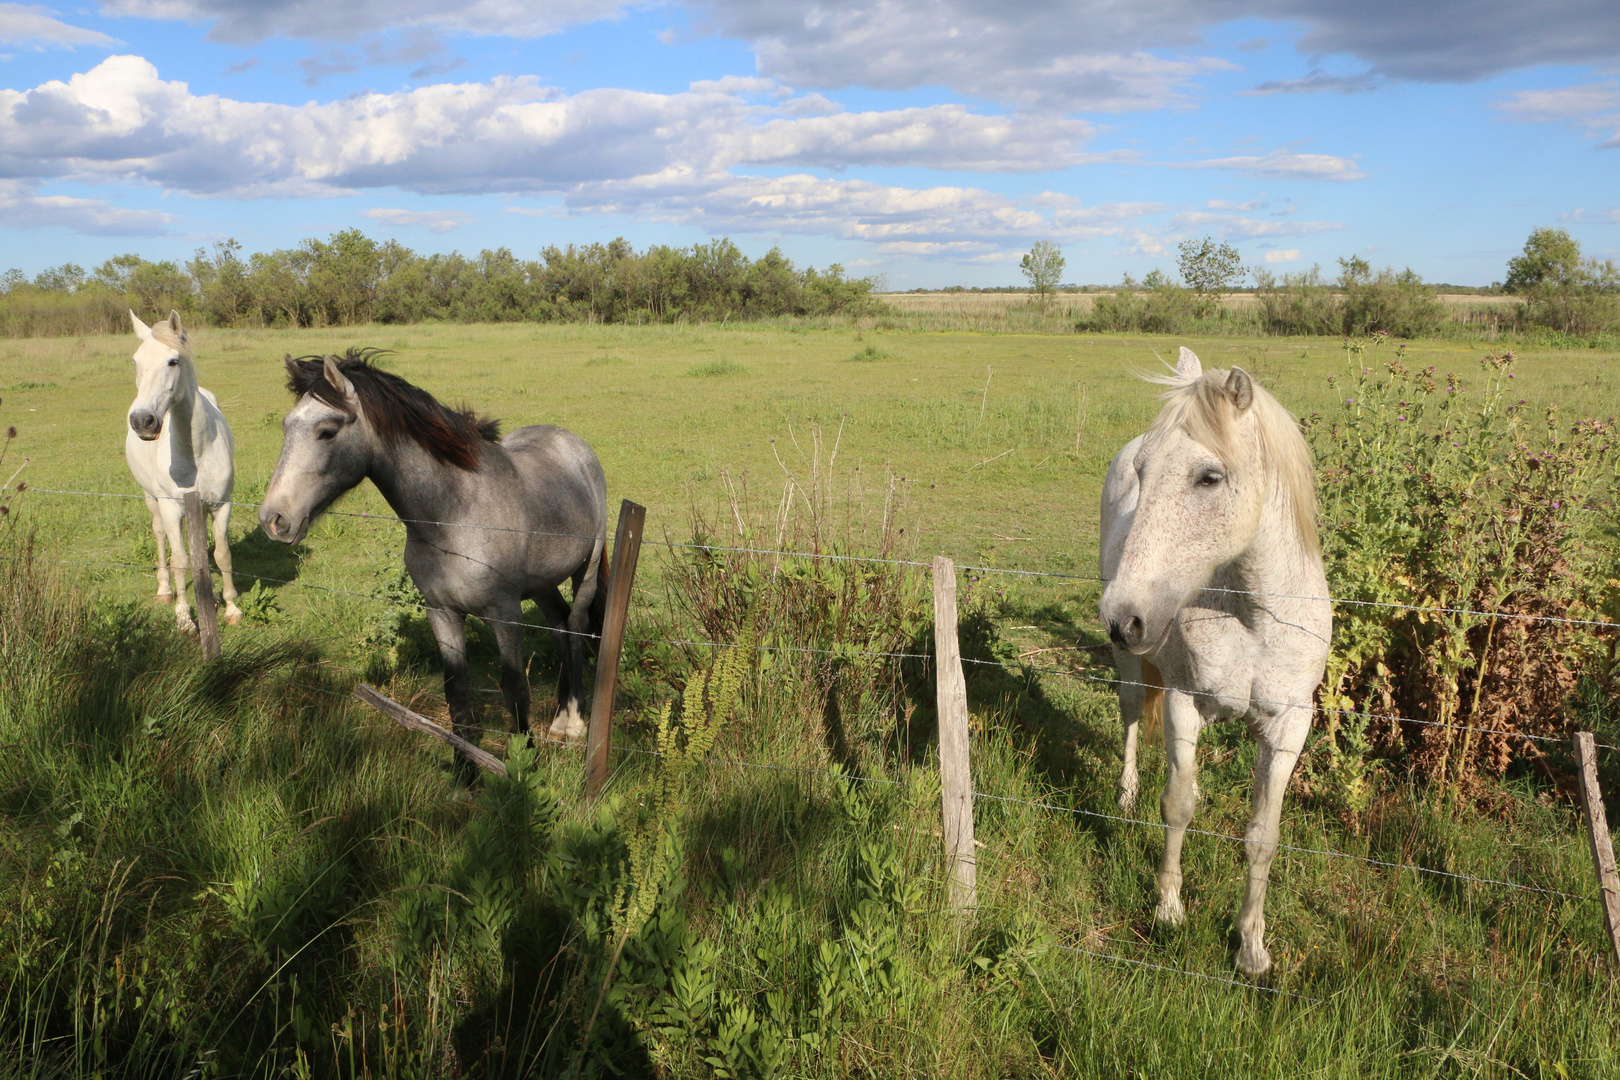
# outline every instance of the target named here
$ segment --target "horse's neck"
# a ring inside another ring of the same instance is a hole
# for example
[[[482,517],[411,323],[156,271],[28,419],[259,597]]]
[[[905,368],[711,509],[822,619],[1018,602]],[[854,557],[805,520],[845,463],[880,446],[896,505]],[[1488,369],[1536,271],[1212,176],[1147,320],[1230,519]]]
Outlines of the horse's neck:
[[[1302,536],[1287,492],[1280,484],[1269,483],[1254,541],[1246,552],[1231,566],[1232,588],[1244,591],[1235,597],[1240,603],[1271,608],[1276,607],[1274,596],[1319,595],[1322,562],[1307,546]]]
[[[401,438],[390,446],[373,433],[372,464],[367,474],[396,515],[410,522],[454,522],[464,501],[463,493],[473,474],[439,461],[410,438]],[[423,529],[420,525],[406,524],[407,531],[419,534]]]
[[[200,396],[194,367],[189,363],[183,363],[171,398],[166,426],[170,433],[169,441],[171,461],[189,466],[189,470],[194,476],[196,469],[196,460],[206,434],[207,420]]]

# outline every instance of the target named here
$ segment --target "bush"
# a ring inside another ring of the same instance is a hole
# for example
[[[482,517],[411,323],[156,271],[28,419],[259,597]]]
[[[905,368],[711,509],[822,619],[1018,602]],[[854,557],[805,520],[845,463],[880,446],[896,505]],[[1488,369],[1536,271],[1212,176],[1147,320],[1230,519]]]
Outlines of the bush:
[[[1156,269],[1145,277],[1138,292],[1138,284],[1127,275],[1121,285],[1111,294],[1098,295],[1090,313],[1078,322],[1077,329],[1104,332],[1138,332],[1162,334],[1184,333],[1198,317],[1201,300],[1192,290],[1176,285]]]
[[[1411,338],[1435,335],[1447,315],[1433,288],[1409,269],[1398,272],[1389,267],[1375,273],[1366,261],[1354,256],[1338,260],[1342,271],[1335,288],[1321,278],[1320,267],[1284,276],[1280,282],[1264,269],[1255,271],[1258,316],[1263,332],[1270,334],[1353,337],[1380,334]]]
[[[1419,776],[1463,786],[1479,774],[1500,776],[1515,758],[1541,758],[1540,745],[1508,734],[1484,734],[1442,724],[1560,738],[1567,734],[1569,702],[1586,667],[1607,647],[1591,629],[1568,623],[1492,617],[1483,613],[1582,619],[1605,604],[1597,553],[1581,531],[1590,511],[1612,497],[1613,418],[1564,423],[1552,405],[1539,420],[1511,396],[1513,354],[1486,356],[1474,387],[1453,374],[1409,370],[1399,357],[1376,365],[1366,342],[1350,341],[1348,377],[1335,383],[1344,400],[1337,413],[1308,421],[1320,473],[1322,532],[1331,594],[1349,602],[1336,608],[1333,647],[1322,697],[1324,707],[1409,718],[1413,724],[1329,712],[1330,758],[1358,741],[1406,754]]]

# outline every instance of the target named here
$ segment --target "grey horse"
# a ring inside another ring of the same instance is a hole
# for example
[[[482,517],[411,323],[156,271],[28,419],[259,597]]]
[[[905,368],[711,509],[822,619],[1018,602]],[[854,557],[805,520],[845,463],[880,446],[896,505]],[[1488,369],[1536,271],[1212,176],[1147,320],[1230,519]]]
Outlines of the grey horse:
[[[469,613],[487,621],[499,642],[504,700],[519,730],[528,731],[530,696],[522,655],[521,600],[534,599],[553,631],[563,661],[558,686],[559,711],[550,729],[552,738],[579,739],[585,732],[580,699],[585,646],[600,631],[605,600],[605,475],[595,453],[575,434],[550,425],[525,426],[500,439],[496,421],[447,407],[426,392],[376,365],[381,350],[351,349],[343,356],[285,357],[295,404],[283,421],[284,445],[260,509],[259,520],[269,538],[294,544],[338,497],[369,477],[406,527],[405,565],[428,606],[427,615],[443,660],[445,696],[457,734],[477,741],[469,705],[464,620]],[[571,579],[573,603],[565,601],[558,586]],[[457,760],[464,777],[470,763]]]

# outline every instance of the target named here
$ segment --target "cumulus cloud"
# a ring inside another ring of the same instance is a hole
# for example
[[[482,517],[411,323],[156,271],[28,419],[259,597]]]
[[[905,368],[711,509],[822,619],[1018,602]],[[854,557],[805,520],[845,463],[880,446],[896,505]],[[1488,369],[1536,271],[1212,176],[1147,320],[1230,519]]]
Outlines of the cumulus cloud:
[[[1265,253],[1264,260],[1265,264],[1284,264],[1298,261],[1300,257],[1300,249],[1275,249]]]
[[[1018,199],[972,186],[904,187],[796,172],[785,176],[746,175],[748,167],[839,169],[875,165],[987,171],[1046,170],[1100,159],[1082,148],[1094,129],[1082,121],[1051,115],[984,116],[954,105],[846,114],[762,80],[716,81],[670,95],[607,89],[568,95],[523,78],[422,88],[293,106],[194,94],[138,56],[115,56],[81,74],[24,91],[0,89],[0,179],[37,181],[49,178],[141,182],[194,194],[233,197],[342,195],[383,186],[425,195],[487,193],[545,197],[569,213],[619,213],[722,231],[813,233],[891,245],[939,245],[948,257],[977,258],[1003,251],[1005,242],[1047,237],[1070,241],[1111,235],[1141,251],[1161,242],[1142,221],[1176,208],[1146,201],[1089,206],[1067,194],[1048,191]],[[1354,169],[1345,159],[1280,152],[1194,164],[1266,175],[1337,178]],[[1213,208],[1184,217],[1232,236],[1304,235],[1336,224],[1261,222]],[[465,215],[379,208],[368,215],[386,225],[447,230],[465,222]]]
[[[497,78],[487,83],[439,85],[295,106],[192,94],[184,82],[162,80],[153,64],[137,56],[114,56],[87,72],[26,91],[0,90],[0,176],[104,176],[145,180],[198,194],[315,195],[384,185],[431,193],[557,191],[579,183],[647,178],[659,188],[716,180],[741,165],[841,167],[876,164],[948,169],[1045,170],[1083,161],[1080,146],[1092,132],[1088,124],[1058,117],[981,116],[955,106],[797,117],[793,99],[758,102],[745,95],[703,85],[678,95],[603,89],[566,96],[529,78]]]
[[[176,220],[175,216],[164,212],[118,208],[104,201],[53,195],[38,195],[36,184],[29,180],[0,180],[0,211],[7,228],[36,228],[59,227],[94,236],[145,236],[162,235],[168,232],[168,224]]]
[[[56,13],[45,7],[13,3],[0,3],[0,44],[17,45],[38,49],[54,47],[71,48],[81,45],[112,46],[117,42],[104,33],[70,25],[55,17]]]
[[[438,234],[446,233],[476,220],[472,214],[463,211],[449,210],[414,211],[402,209],[374,208],[362,211],[362,215],[386,226],[398,228],[425,228],[429,231]]]

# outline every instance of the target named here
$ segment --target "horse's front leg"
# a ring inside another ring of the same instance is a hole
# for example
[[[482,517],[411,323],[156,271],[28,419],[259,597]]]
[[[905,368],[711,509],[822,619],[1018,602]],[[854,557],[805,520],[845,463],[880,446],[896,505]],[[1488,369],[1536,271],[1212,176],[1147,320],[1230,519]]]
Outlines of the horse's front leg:
[[[1193,817],[1197,798],[1196,769],[1196,747],[1202,724],[1202,719],[1190,695],[1166,689],[1164,726],[1167,766],[1167,780],[1161,799],[1161,815],[1167,827],[1164,854],[1157,875],[1160,898],[1155,914],[1159,920],[1179,925],[1185,921],[1185,914],[1180,894],[1183,877],[1181,869],[1181,851],[1187,827]]]
[[[438,644],[444,671],[444,692],[454,731],[461,738],[475,745],[479,742],[480,731],[473,721],[469,702],[464,617],[461,613],[430,606],[426,615]],[[469,784],[477,777],[477,766],[458,749],[455,758],[457,778]]]
[[[1235,965],[1243,973],[1253,976],[1264,974],[1271,967],[1271,959],[1264,942],[1265,927],[1264,906],[1271,866],[1276,854],[1284,794],[1309,729],[1310,715],[1309,710],[1296,708],[1285,713],[1274,730],[1280,729],[1281,737],[1274,746],[1271,737],[1263,732],[1258,747],[1251,819],[1245,832],[1245,850],[1248,866],[1246,891],[1236,920],[1241,942]]]
[[[1118,786],[1118,806],[1127,813],[1135,811],[1140,789],[1137,756],[1140,722],[1145,699],[1145,689],[1141,676],[1141,659],[1127,651],[1116,647],[1114,651],[1116,666],[1120,681],[1117,688],[1123,735],[1123,764]]]
[[[497,607],[489,622],[498,643],[501,668],[501,683],[504,701],[512,717],[517,733],[527,733],[530,729],[530,690],[523,662],[523,646],[521,618],[521,602]]]
[[[169,563],[173,585],[177,626],[184,633],[195,633],[197,629],[191,615],[186,593],[187,583],[190,573],[190,561],[183,531],[183,506],[177,499],[159,499],[159,515],[168,538],[170,550]]]
[[[225,622],[233,626],[241,621],[242,613],[236,603],[238,596],[233,577],[231,555],[228,538],[231,504],[227,502],[217,506],[213,512],[212,519],[214,542],[213,549],[215,561],[220,569],[222,577],[222,592],[225,602]]]
[[[157,603],[166,604],[172,603],[174,596],[170,583],[169,569],[166,560],[166,534],[158,500],[150,495],[145,495],[145,501],[151,515],[151,522],[156,544]]]

